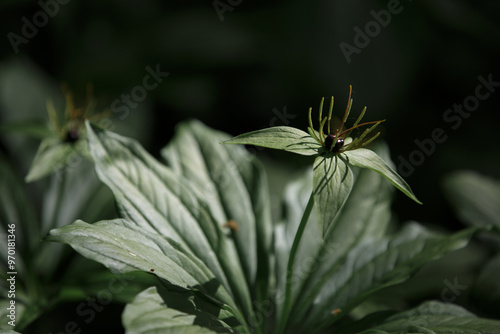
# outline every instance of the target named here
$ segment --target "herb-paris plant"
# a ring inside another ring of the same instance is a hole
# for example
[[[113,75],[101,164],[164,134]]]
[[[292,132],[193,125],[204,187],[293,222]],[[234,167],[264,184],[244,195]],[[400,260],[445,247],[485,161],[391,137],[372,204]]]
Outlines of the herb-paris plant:
[[[51,231],[48,239],[67,243],[83,255],[102,263],[116,273],[145,271],[158,278],[158,285],[142,292],[126,307],[122,317],[128,333],[165,332],[199,333],[228,332],[238,333],[315,332],[330,328],[343,329],[341,319],[356,324],[359,319],[349,318],[350,311],[375,291],[403,281],[421,265],[450,251],[464,246],[475,229],[471,228],[449,236],[433,233],[416,223],[409,224],[393,236],[386,233],[386,229],[390,216],[391,189],[380,175],[364,169],[345,169],[351,174],[345,197],[340,199],[330,182],[347,182],[339,168],[324,163],[290,184],[284,198],[285,213],[280,222],[272,222],[266,176],[261,164],[241,146],[218,144],[231,138],[227,135],[211,129],[196,121],[180,124],[173,141],[161,152],[166,164],[161,163],[152,157],[135,141],[87,124],[89,148],[98,176],[113,192],[123,218],[90,224],[80,221]],[[301,136],[296,140],[307,144],[293,149],[309,153],[307,145],[318,144],[311,136],[306,137],[291,128],[282,132]],[[345,154],[356,151],[330,152],[316,158],[345,163]],[[326,184],[320,201],[309,195],[318,186],[312,184],[311,177],[315,184]],[[336,208],[336,212],[326,215],[320,211],[327,203]],[[393,327],[403,332],[408,326],[408,322],[400,321]],[[385,170],[387,163],[377,155],[382,163],[371,167],[375,170]],[[382,158],[387,156],[387,150],[383,147],[377,150]],[[364,155],[357,160],[347,155],[349,162],[366,159]],[[300,229],[302,242],[294,242]],[[314,201],[320,210],[313,210]],[[326,171],[321,181],[320,171]],[[392,174],[394,183],[400,181]]]

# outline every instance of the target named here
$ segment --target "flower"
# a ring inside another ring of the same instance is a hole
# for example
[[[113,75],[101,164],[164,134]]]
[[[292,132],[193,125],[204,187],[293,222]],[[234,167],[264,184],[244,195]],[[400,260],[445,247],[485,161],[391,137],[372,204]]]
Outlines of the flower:
[[[340,127],[331,133],[331,123],[333,107],[333,96],[331,101],[328,116],[323,118],[322,111],[324,98],[321,102],[319,110],[319,120],[320,126],[318,131],[314,130],[311,115],[313,109],[309,108],[309,124],[308,133],[296,128],[285,126],[278,126],[254,131],[239,135],[223,142],[225,144],[241,144],[258,146],[282,150],[306,156],[316,156],[314,167],[314,189],[319,196],[326,189],[331,194],[337,194],[346,199],[350,192],[353,177],[349,166],[367,168],[381,175],[402,192],[417,203],[422,204],[416,197],[409,186],[399,174],[395,171],[375,152],[364,147],[378,137],[379,133],[367,140],[367,136],[384,120],[360,123],[366,111],[366,106],[352,127],[346,130],[342,130],[352,107],[351,88],[347,107]],[[356,138],[349,137],[353,130],[368,125],[372,125]],[[337,211],[343,206],[342,200]],[[327,124],[327,134],[323,132]]]
[[[85,105],[76,109],[72,93],[64,86],[62,88],[65,98],[66,106],[60,121],[59,114],[51,100],[47,100],[47,110],[50,120],[47,133],[42,140],[26,177],[27,182],[35,181],[52,174],[56,174],[57,179],[61,177],[65,168],[70,166],[75,167],[75,161],[82,161],[81,157],[90,158],[86,139],[85,126],[84,127],[85,120],[94,121],[105,118],[111,112],[107,110],[103,112],[91,114],[95,106],[92,99],[92,88],[89,84],[87,88],[87,95]]]
[[[334,99],[332,96],[331,100],[328,117],[322,117],[324,98],[321,101],[319,111],[319,120],[320,126],[319,131],[314,130],[311,114],[312,112],[312,108],[309,109],[309,126],[308,131],[311,136],[317,140],[317,142],[325,148],[327,152],[332,152],[334,154],[356,149],[367,145],[377,138],[381,134],[379,132],[371,138],[365,141],[365,139],[369,133],[373,131],[379,124],[386,120],[367,122],[359,124],[366,111],[366,106],[362,111],[359,117],[351,128],[342,131],[346,120],[349,116],[353,101],[351,97],[352,91],[352,86],[350,86],[348,102],[340,127],[336,130],[334,134],[330,131]],[[353,140],[349,136],[354,129],[370,124],[374,124],[370,128],[366,129],[361,135]],[[327,125],[327,134],[325,134],[323,130],[326,123]]]

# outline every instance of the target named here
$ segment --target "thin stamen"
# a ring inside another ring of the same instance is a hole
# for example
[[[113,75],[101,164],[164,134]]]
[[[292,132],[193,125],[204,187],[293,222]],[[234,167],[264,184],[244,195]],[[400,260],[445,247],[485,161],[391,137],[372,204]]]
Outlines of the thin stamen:
[[[330,129],[331,120],[332,116],[334,102],[334,98],[332,95],[331,99],[328,118],[327,123],[329,124],[327,125],[328,129],[328,135],[330,135],[331,134]]]
[[[366,111],[367,107],[365,106],[362,111],[360,115],[356,121],[353,125],[354,126],[358,125],[358,124],[364,116]]]
[[[374,124],[374,125],[367,129],[362,133],[360,137],[356,138],[349,146],[350,147],[354,147],[358,146],[361,141],[372,131],[382,122],[380,121],[379,121]],[[373,139],[370,139],[370,143],[372,140]],[[361,146],[365,145],[366,144],[362,144]]]
[[[352,87],[350,84],[350,90],[349,94],[347,107],[339,129],[337,129],[336,136],[338,138],[337,134],[339,130],[341,132],[344,125],[350,111],[352,103],[351,95],[352,93]]]
[[[374,124],[378,124],[383,122],[386,120],[379,120],[381,121],[376,121],[366,122],[352,127],[348,129],[341,133],[340,134],[339,136],[343,136],[345,134],[349,132],[349,133],[354,129],[365,125]]]
[[[320,126],[319,131],[320,136],[322,139],[323,142],[324,140],[324,136],[321,125],[322,121],[323,121],[322,112],[324,101],[324,96],[321,100],[319,108],[319,122]]]
[[[50,123],[54,125],[55,129],[55,130],[59,132],[61,129],[58,118],[57,113],[54,106],[53,102],[51,100],[47,100],[46,105],[46,106],[50,121]]]
[[[371,138],[365,142],[361,144],[361,146],[365,146],[369,144],[377,138],[380,134],[380,132],[379,132]]]
[[[313,127],[311,114],[312,112],[312,108],[310,108],[309,111],[309,115],[308,115],[310,130],[311,130],[310,133],[312,133],[318,142],[321,143],[321,141],[316,134]]]
[[[322,138],[322,140],[323,144],[326,138],[323,130],[324,128],[324,126],[327,120],[327,117],[325,117],[321,123],[320,126],[320,135]]]

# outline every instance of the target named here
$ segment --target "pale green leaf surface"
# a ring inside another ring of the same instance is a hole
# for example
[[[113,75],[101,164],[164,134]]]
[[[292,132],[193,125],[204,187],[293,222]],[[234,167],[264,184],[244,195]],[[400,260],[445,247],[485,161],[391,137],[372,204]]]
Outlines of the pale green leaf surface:
[[[260,293],[267,294],[267,282],[269,274],[268,260],[270,251],[271,231],[269,192],[265,173],[257,160],[241,146],[221,145],[220,141],[229,138],[227,134],[211,129],[196,120],[179,125],[171,143],[162,150],[162,155],[175,173],[189,179],[192,189],[206,202],[211,213],[218,223],[218,229],[229,236],[216,242],[225,244],[225,251],[218,253],[234,291],[239,290],[242,299],[250,299],[249,292],[253,293],[252,298],[260,298],[255,288],[256,284],[260,284]],[[236,221],[238,227],[236,231],[224,225],[230,220]],[[241,275],[244,268],[246,279]]]
[[[472,171],[460,171],[447,176],[444,181],[444,188],[446,196],[452,205],[459,218],[466,223],[472,226],[484,226],[493,225],[500,231],[500,181],[484,176]]]
[[[283,221],[276,225],[274,235],[275,255],[276,259],[275,264],[275,273],[277,282],[275,299],[276,309],[276,313],[280,315],[283,306],[285,291],[285,284],[287,272],[287,265],[294,238],[297,232],[301,218],[312,191],[312,170],[302,172],[303,176],[290,182],[285,188],[283,198]],[[302,237],[296,256],[294,268],[295,278],[294,292],[295,298],[299,297],[299,291],[302,292],[298,284],[307,279],[313,263],[311,260],[316,248],[321,244],[323,238],[321,229],[317,221],[317,216],[315,210],[312,210],[309,220]]]
[[[380,238],[384,235],[391,216],[390,206],[392,201],[393,188],[384,178],[368,169],[358,169],[353,188],[342,210],[327,232],[323,242],[313,241],[309,246],[309,257],[314,254],[313,250],[319,248],[315,264],[304,286],[300,291],[300,297],[297,301],[297,305],[308,305],[313,302],[321,288],[332,274],[336,272],[350,251],[366,238]],[[297,307],[292,314],[292,319],[301,319],[307,313],[307,308]],[[382,156],[388,159],[388,150],[386,145],[379,145],[376,151]],[[304,210],[305,204],[296,206],[296,210]],[[315,225],[313,220],[310,225]]]
[[[211,218],[207,216],[203,206],[190,188],[188,181],[180,177],[154,159],[135,141],[109,132],[95,129],[88,123],[87,130],[91,153],[95,162],[97,174],[101,180],[111,188],[123,215],[146,232],[154,233],[166,236],[189,249],[206,264],[222,284],[230,291],[226,276],[217,257],[215,245],[209,242],[205,230],[216,224]]]
[[[392,184],[406,195],[417,203],[422,204],[413,193],[410,187],[402,177],[398,174],[379,157],[376,153],[371,150],[362,148],[344,152],[340,155],[344,159],[351,165],[362,168],[368,168],[378,173],[383,176]]]
[[[122,219],[109,220],[91,224],[80,221],[52,230],[46,240],[67,243],[80,253],[85,256],[103,264],[115,273],[126,273],[132,271],[142,271],[149,272],[153,269],[154,274],[174,285],[187,289],[206,285],[215,278],[208,268],[188,250],[168,238],[146,232],[140,233],[133,223]]]
[[[428,301],[413,309],[399,313],[386,319],[384,323],[369,330],[362,332],[363,334],[380,333],[380,334],[419,333],[425,334],[430,333],[479,334],[496,334],[500,332],[500,321],[481,318],[479,318],[461,307],[453,304],[434,301]]]
[[[349,166],[335,155],[331,157],[316,157],[313,168],[313,191],[318,214],[319,224],[321,226],[324,236],[330,226],[334,221],[337,216],[344,205],[352,189],[354,180],[353,174]]]
[[[128,334],[175,333],[235,333],[237,329],[240,334],[244,329],[239,327],[232,314],[216,305],[192,291],[186,291],[182,292],[163,289],[159,290],[155,287],[151,287],[138,294],[134,300],[126,306],[122,316],[124,326]]]
[[[342,265],[329,279],[318,294],[310,310],[309,315],[304,325],[304,329],[316,323],[330,323],[335,321],[339,316],[332,315],[332,309],[339,309],[343,312],[347,313],[370,294],[384,287],[402,282],[424,264],[441,256],[448,252],[465,246],[475,229],[468,229],[449,236],[438,234],[428,231],[414,222],[408,225],[396,235],[377,240],[365,240],[351,251]]]
[[[292,127],[282,126],[278,126],[254,131],[239,135],[233,138],[224,141],[223,144],[238,144],[251,145],[275,149],[283,150],[294,153],[308,156],[317,155],[322,146],[313,138],[307,133],[301,130]]]

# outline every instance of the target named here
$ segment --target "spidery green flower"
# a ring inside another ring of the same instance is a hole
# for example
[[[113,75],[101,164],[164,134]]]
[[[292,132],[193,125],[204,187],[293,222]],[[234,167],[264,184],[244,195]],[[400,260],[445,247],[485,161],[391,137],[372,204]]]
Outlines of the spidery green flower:
[[[351,178],[349,166],[371,169],[384,177],[397,188],[417,203],[422,204],[416,197],[407,183],[379,156],[374,151],[364,148],[366,146],[378,137],[380,132],[369,138],[368,136],[383,120],[360,123],[366,112],[366,106],[350,129],[342,130],[352,108],[351,87],[347,107],[339,127],[333,131],[331,127],[334,101],[332,97],[327,117],[323,117],[323,109],[324,99],[320,102],[319,115],[319,130],[314,130],[312,116],[312,108],[309,109],[309,122],[308,133],[296,128],[285,126],[280,126],[263,129],[242,134],[222,143],[229,144],[239,144],[252,145],[288,151],[297,154],[317,157],[314,166],[315,173],[314,180],[314,185],[317,192],[326,185],[332,182],[344,182]],[[353,130],[367,125],[372,125],[363,131],[359,137],[354,138],[350,137]],[[342,173],[342,177],[331,177],[336,173]],[[350,191],[350,187],[342,194],[347,196]]]
[[[316,139],[318,143],[324,147],[328,152],[339,153],[360,148],[367,145],[377,138],[380,134],[380,131],[374,136],[366,140],[365,139],[379,124],[385,121],[385,120],[367,122],[359,124],[366,112],[366,107],[364,107],[361,113],[351,128],[342,131],[346,121],[350,113],[353,101],[351,97],[352,93],[352,86],[350,86],[348,102],[340,127],[336,129],[334,133],[331,132],[332,115],[334,102],[334,98],[331,99],[328,116],[323,118],[323,111],[324,97],[321,101],[319,109],[319,120],[320,126],[319,131],[314,130],[312,118],[312,108],[309,109],[309,124],[308,131],[311,136]],[[349,136],[354,129],[373,124],[370,128],[368,128],[358,137],[353,139]],[[325,123],[327,126],[327,132],[325,135],[324,131]]]

